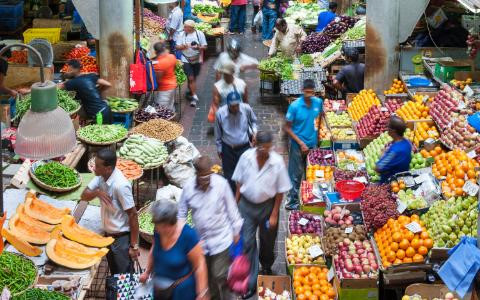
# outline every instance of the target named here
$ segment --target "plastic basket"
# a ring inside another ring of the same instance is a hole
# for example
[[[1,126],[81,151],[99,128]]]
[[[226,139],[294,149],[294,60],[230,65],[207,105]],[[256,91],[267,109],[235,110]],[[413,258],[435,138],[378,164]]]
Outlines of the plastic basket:
[[[343,180],[338,182],[337,182],[335,186],[336,190],[339,192],[341,197],[346,200],[352,200],[352,201],[360,197],[362,193],[365,188],[364,184],[360,182],[352,180]]]
[[[24,43],[27,44],[34,39],[44,39],[48,40],[52,44],[56,43],[60,41],[60,38],[61,28],[31,28],[26,30],[23,34],[24,38]]]
[[[0,17],[1,19],[6,18],[14,18],[23,17],[24,13],[23,9],[24,3],[23,1],[18,1],[17,3],[13,4],[8,4],[0,3]]]

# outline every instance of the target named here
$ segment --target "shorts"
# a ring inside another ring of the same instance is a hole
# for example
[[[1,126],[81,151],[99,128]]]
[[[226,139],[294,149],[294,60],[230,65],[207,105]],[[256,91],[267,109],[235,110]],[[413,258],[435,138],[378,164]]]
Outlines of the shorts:
[[[199,74],[201,69],[201,64],[199,63],[195,63],[193,64],[184,62],[183,64],[183,68],[185,73],[187,77],[192,76],[196,78]]]

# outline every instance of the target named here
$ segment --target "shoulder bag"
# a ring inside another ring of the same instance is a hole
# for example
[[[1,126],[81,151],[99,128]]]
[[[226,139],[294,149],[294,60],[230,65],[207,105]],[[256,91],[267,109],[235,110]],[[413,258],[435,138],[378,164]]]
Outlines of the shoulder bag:
[[[158,283],[163,280],[162,279],[154,279],[154,299],[171,300],[173,297],[173,293],[176,287],[178,286],[190,277],[193,273],[193,271],[191,271],[191,272],[170,284],[166,287],[162,287],[162,285],[165,286],[164,281],[163,282],[163,284]]]

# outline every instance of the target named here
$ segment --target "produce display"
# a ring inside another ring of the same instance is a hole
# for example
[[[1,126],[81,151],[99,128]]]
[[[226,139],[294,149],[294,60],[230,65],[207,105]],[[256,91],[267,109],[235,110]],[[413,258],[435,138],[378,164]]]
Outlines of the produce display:
[[[311,299],[311,296],[314,295],[319,299],[326,300],[334,300],[336,296],[335,290],[332,285],[327,279],[328,270],[325,266],[324,268],[313,266],[309,267],[303,266],[294,270],[293,279],[293,287],[295,291],[296,299]]]
[[[318,149],[314,149],[309,151],[307,158],[309,163],[313,165],[318,165],[331,166],[335,164],[334,154],[332,150]]]
[[[76,101],[68,91],[57,89],[58,106],[65,110],[66,112],[71,113],[75,111],[80,107],[80,103]],[[25,113],[30,109],[31,103],[31,94],[27,94],[27,95],[23,97],[20,101],[16,101],[15,105],[16,113],[14,119],[20,121]]]
[[[114,97],[107,97],[107,102],[113,113],[114,112],[132,111],[134,110],[138,107],[138,103],[137,100],[128,98]]]
[[[201,31],[205,33],[210,32],[208,31],[212,30],[212,25],[210,23],[202,22],[200,23],[195,23],[195,29],[199,31]]]
[[[444,86],[437,94],[434,98],[430,106],[430,110],[429,112],[432,118],[436,123],[439,128],[442,132],[448,127],[451,121],[452,115],[459,105],[460,102],[463,102],[463,96],[455,91],[450,87]]]
[[[464,89],[466,85],[468,85],[472,84],[473,80],[473,79],[469,77],[465,80],[460,80],[452,79],[450,82],[451,85],[456,87],[462,90]]]
[[[40,165],[35,169],[34,173],[38,180],[47,185],[52,187],[61,188],[68,188],[76,186],[80,180],[77,172],[74,171],[74,169],[55,161],[51,161],[44,164]]]
[[[404,101],[400,98],[388,98],[385,102],[385,106],[391,114],[395,112],[403,106]]]
[[[302,53],[309,53],[322,52],[332,41],[332,40],[328,35],[318,32],[314,32],[310,34],[309,34],[306,39],[302,42],[301,46],[302,50]]]
[[[374,235],[384,269],[392,265],[407,263],[419,263],[424,262],[429,249],[433,247],[433,242],[424,226],[424,222],[420,220],[419,216],[414,214],[410,217],[402,215],[395,219],[391,218],[381,228],[377,229]],[[414,223],[420,230],[410,230],[406,225],[410,225]]]
[[[306,174],[306,178],[308,182],[312,183],[316,181],[328,181],[332,179],[333,175],[334,167],[329,166],[313,165],[308,165],[307,167]]]
[[[177,63],[175,67],[175,74],[178,87],[179,86],[183,85],[187,80],[187,77],[183,69],[183,67],[181,61],[177,61]]]
[[[14,300],[67,300],[72,299],[62,293],[56,291],[52,291],[45,289],[36,288],[32,288],[23,292],[17,296],[12,297],[11,299]]]
[[[290,265],[299,264],[316,264],[325,265],[325,258],[321,254],[313,258],[311,252],[311,247],[317,246],[321,248],[320,236],[302,235],[292,235],[291,237],[287,238],[285,242],[286,248],[287,260]]]
[[[331,22],[323,29],[323,33],[330,36],[331,37],[338,37],[349,29],[353,27],[357,21],[357,19],[347,16],[340,16],[336,18]]]
[[[338,277],[342,279],[374,278],[377,278],[378,272],[378,266],[371,243],[367,240],[361,241],[358,240],[352,241],[346,237],[344,240],[338,243],[339,254],[335,254],[333,258],[336,272]]]
[[[4,290],[6,287],[10,292],[11,294],[15,296],[24,291],[31,286],[34,282],[37,275],[37,271],[34,263],[31,261],[21,256],[17,255],[5,251],[0,254],[0,270],[3,270],[0,273],[0,290]]]
[[[258,299],[261,300],[288,300],[292,299],[289,291],[285,290],[283,292],[279,293],[278,294],[268,288],[260,287],[258,289]]]
[[[371,90],[361,90],[359,94],[354,97],[352,102],[349,104],[347,109],[351,117],[355,121],[359,121],[361,117],[363,117],[369,110],[372,105],[381,106],[380,101],[375,93]]]
[[[12,50],[11,53],[11,57],[9,57],[7,61],[10,63],[15,64],[27,64],[28,62],[28,51],[26,50]]]
[[[429,138],[434,139],[438,139],[440,135],[436,128],[433,124],[429,124],[428,122],[420,122],[415,124],[416,127],[413,132],[414,137],[413,138],[413,142],[416,146],[418,149],[420,146],[420,142],[422,142]]]
[[[384,94],[386,95],[395,94],[399,94],[407,92],[405,86],[401,80],[394,78],[391,86],[388,90],[384,91]]]
[[[445,151],[439,146],[435,146],[435,148],[429,151],[428,151],[425,149],[420,150],[420,154],[421,153],[423,157],[428,158],[434,157],[443,153],[445,153]]]
[[[174,112],[167,108],[163,106],[156,104],[155,105],[141,109],[136,111],[134,115],[135,120],[139,122],[146,122],[153,119],[159,118],[167,120],[171,119],[175,114],[174,113]]]
[[[158,38],[159,35],[163,33],[164,28],[166,27],[167,19],[164,18],[159,16],[148,9],[144,7],[143,12],[143,35],[154,38]],[[145,48],[148,49],[150,48]]]
[[[335,181],[348,180],[352,180],[356,178],[360,178],[363,177],[366,181],[367,175],[366,171],[360,170],[362,171],[348,170],[343,170],[339,168],[335,168],[334,175],[334,177]]]
[[[353,27],[349,29],[343,34],[341,38],[344,40],[361,40],[365,39],[366,33],[366,23],[361,21],[359,21]]]
[[[195,4],[193,7],[193,11],[195,14],[210,15],[218,14],[223,12],[223,8],[217,6],[206,4]]]
[[[447,293],[446,293],[444,297],[440,298],[436,297],[431,299],[434,300],[459,300],[459,298],[456,298],[453,293],[449,292]],[[404,295],[401,300],[428,300],[416,294],[415,294],[410,296],[408,295]]]
[[[366,169],[369,176],[370,176],[372,181],[377,181],[381,178],[375,171],[375,167],[378,160],[379,160],[383,150],[385,149],[386,145],[392,141],[392,139],[386,131],[366,146],[363,151],[366,163]]]
[[[315,234],[322,235],[323,230],[322,227],[322,218],[319,216],[306,213],[299,211],[291,211],[289,218],[289,230],[291,234]]]
[[[313,183],[308,182],[306,181],[302,181],[300,188],[301,199],[302,203],[307,203],[305,204],[312,203],[315,198],[315,197],[313,194]]]
[[[166,148],[164,144],[157,140],[152,138],[148,138],[142,135],[134,134],[129,137],[124,143],[119,151],[119,155],[124,158],[132,160],[139,164],[143,168],[147,168],[145,169],[156,167],[164,163],[168,157],[168,153]]]
[[[327,226],[332,226],[351,225],[353,224],[353,216],[350,215],[350,210],[346,209],[342,209],[341,207],[337,206],[333,208],[331,209],[333,210],[326,210],[324,211],[325,223]]]
[[[301,63],[304,67],[313,67],[314,65],[314,61],[311,55],[309,54],[304,54],[300,55],[299,59]]]
[[[352,126],[352,122],[349,116],[346,112],[343,112],[338,114],[334,112],[330,111],[326,113],[326,117],[327,123],[330,128],[335,127],[350,127]]]
[[[133,133],[143,135],[147,137],[153,138],[163,142],[168,142],[173,140],[180,136],[183,132],[183,127],[178,123],[173,122],[161,119],[153,119],[148,121],[134,127],[131,131]]]
[[[1,231],[1,236],[7,240],[12,246],[24,255],[33,257],[34,256],[38,256],[42,254],[43,250],[38,247],[32,245],[28,242],[24,240],[20,237],[16,235],[6,228],[2,228]]]
[[[119,171],[120,170],[127,180],[134,180],[139,178],[143,173],[141,166],[135,162],[131,160],[129,160],[122,158],[117,158],[116,167]],[[91,158],[88,163],[88,167],[91,172],[95,172],[95,158]]]
[[[396,111],[396,114],[400,117],[405,121],[416,120],[426,119],[430,119],[429,112],[429,107],[425,105],[422,101],[407,101],[409,102],[405,102],[403,106]]]
[[[358,170],[362,168],[364,164],[364,161],[362,153],[358,151],[354,150],[339,150],[341,151],[336,151],[336,155],[337,167],[338,168],[342,170],[347,170],[351,171]]]
[[[25,196],[24,210],[25,214],[32,218],[36,219],[39,221],[54,225],[59,224],[62,222],[63,217],[72,211],[68,208],[57,208],[39,199],[33,193],[29,192]],[[48,229],[42,226],[38,226],[38,224],[32,224],[43,230],[48,231]]]
[[[453,197],[447,200],[441,200],[435,201],[426,213],[421,216],[421,220],[425,223],[428,233],[433,238],[433,246],[438,247],[446,247],[450,248],[454,246],[458,243],[462,236],[466,236],[477,237],[477,231],[478,203],[477,197],[467,196],[469,197]]]
[[[92,56],[86,55],[81,57],[77,58],[80,62],[81,66],[82,66],[80,70],[81,73],[98,73],[98,68],[96,58]],[[60,72],[64,73],[68,71],[68,64],[64,64],[64,65],[60,71]],[[71,50],[74,51],[75,49]]]
[[[320,127],[318,131],[319,133],[319,140],[330,140],[331,138],[331,134],[324,120],[323,119],[320,123]]]
[[[445,153],[439,155],[434,157],[434,163],[432,166],[432,174],[438,179],[446,179],[441,182],[442,192],[446,197],[459,196],[465,195],[463,188],[466,182],[470,181],[474,184],[479,173],[474,169],[480,165],[476,160],[469,158],[465,152],[456,148],[455,150]]]
[[[428,206],[428,204],[425,199],[421,196],[422,195],[418,196],[415,195],[413,190],[409,188],[405,190],[403,189],[399,190],[397,196],[399,201],[403,203],[407,209],[419,209],[424,208]],[[395,186],[395,182],[392,182],[392,190],[394,190]]]
[[[332,136],[335,141],[355,141],[357,137],[354,130],[353,130],[349,128],[332,128],[331,131]]]
[[[316,25],[318,22],[318,15],[322,10],[317,3],[310,3],[306,4],[306,3],[295,2],[291,5],[289,5],[285,12],[284,16],[285,20],[289,23],[295,23],[301,25]]]
[[[126,128],[122,125],[118,124],[104,125],[95,124],[91,124],[80,128],[77,132],[77,136],[84,141],[96,143],[111,143],[122,140],[126,137],[128,132]]]
[[[88,47],[84,46],[78,46],[80,47],[75,47],[65,54],[65,58],[66,60],[77,59],[77,60],[83,58],[81,57],[87,56],[90,54],[90,50]]]
[[[338,111],[346,111],[346,104],[345,100],[335,100],[325,99],[323,103],[323,109],[325,112]]]
[[[390,113],[388,109],[382,108],[381,109],[377,106],[373,105],[369,110],[359,121],[356,126],[357,131],[360,138],[370,137],[374,137],[379,135],[387,130],[388,123],[390,118]]]
[[[397,204],[394,198],[392,197],[389,185],[383,184],[385,185],[368,185],[362,193],[361,200],[361,208],[363,212],[364,222],[366,226],[367,230],[380,228],[386,224],[389,218],[396,218],[399,214],[397,210]]]
[[[426,160],[421,153],[412,153],[412,158],[410,164],[410,170],[420,169],[423,168],[427,167],[427,162]]]
[[[114,242],[114,239],[111,237],[104,237],[85,228],[77,224],[73,216],[69,215],[64,215],[62,219],[61,226],[61,230],[64,236],[72,241],[78,242],[87,246],[100,248],[108,246]]]
[[[325,232],[324,238],[325,252],[327,256],[332,256],[339,253],[339,244],[347,239],[351,242],[359,241],[362,242],[367,239],[367,234],[365,228],[360,224],[353,226],[344,224],[338,227],[329,227]],[[348,228],[354,228],[350,233],[350,229],[346,230]]]
[[[148,233],[153,235],[154,233],[154,224],[152,220],[152,216],[149,210],[144,210],[139,214],[138,218],[139,224],[139,228],[144,231]],[[187,219],[186,222],[189,226],[194,227],[191,211],[189,211],[187,215]]]
[[[452,120],[449,126],[444,129],[441,136],[440,135],[440,140],[443,144],[452,149],[457,148],[467,151],[470,149],[476,148],[480,142],[480,136],[474,127],[470,126],[467,121],[465,115],[461,115],[457,118]]]

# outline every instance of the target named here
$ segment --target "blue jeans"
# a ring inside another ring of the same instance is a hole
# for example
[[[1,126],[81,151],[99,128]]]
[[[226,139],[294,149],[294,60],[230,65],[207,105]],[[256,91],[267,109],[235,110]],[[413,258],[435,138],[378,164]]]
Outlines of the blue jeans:
[[[273,37],[273,31],[277,18],[277,14],[276,10],[271,9],[267,8],[262,8],[263,21],[262,22],[262,40],[271,40]]]
[[[241,33],[245,32],[246,16],[246,5],[232,5],[230,8],[230,22],[229,31],[232,32],[239,31],[237,32]]]
[[[302,178],[304,174],[305,168],[305,159],[302,153],[299,145],[295,141],[290,140],[289,151],[288,172],[292,186],[291,190],[288,192],[287,199],[287,206],[291,206],[294,207],[299,205],[299,190]]]

